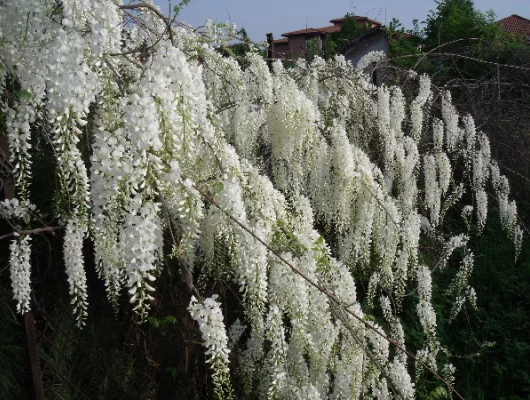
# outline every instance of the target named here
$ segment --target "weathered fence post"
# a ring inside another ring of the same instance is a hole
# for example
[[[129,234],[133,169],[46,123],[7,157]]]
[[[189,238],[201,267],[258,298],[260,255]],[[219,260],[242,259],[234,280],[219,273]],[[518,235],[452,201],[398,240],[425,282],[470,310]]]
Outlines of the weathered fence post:
[[[33,313],[30,310],[23,315],[31,368],[35,400],[45,400],[42,372],[41,367],[35,328],[35,322]],[[15,195],[15,189],[11,172],[4,177],[0,191],[2,192],[4,199],[13,199]],[[6,169],[9,168],[9,148],[5,131],[0,134],[0,149],[2,156],[6,159],[1,161],[6,165]]]
[[[26,334],[28,345],[28,349],[31,367],[33,385],[34,389],[34,400],[45,400],[42,372],[41,367],[35,328],[35,323],[34,316],[32,311],[29,311],[24,314],[24,319]]]
[[[268,66],[270,71],[272,71],[272,63],[274,48],[273,49],[274,43],[273,34],[271,33],[266,34],[268,46],[267,53],[267,64]]]

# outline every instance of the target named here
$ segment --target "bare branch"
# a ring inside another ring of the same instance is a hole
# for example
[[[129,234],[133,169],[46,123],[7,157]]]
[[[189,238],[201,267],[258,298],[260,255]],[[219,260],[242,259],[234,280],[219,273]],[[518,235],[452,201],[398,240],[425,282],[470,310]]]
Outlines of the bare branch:
[[[2,240],[14,237],[21,235],[28,235],[39,234],[47,232],[51,232],[52,233],[57,231],[62,230],[66,227],[62,226],[55,226],[53,227],[45,227],[28,230],[18,230],[14,232],[0,236],[0,240]]]
[[[150,4],[145,3],[143,2],[134,4],[124,5],[119,6],[120,9],[125,10],[135,10],[144,8],[149,10],[158,16],[166,25],[166,29],[168,33],[171,43],[174,43],[173,34],[171,24],[171,20],[164,15],[158,8]]]
[[[509,64],[505,64],[489,61],[484,60],[477,58],[458,54],[454,53],[438,53],[430,52],[432,53],[411,54],[409,55],[397,56],[389,59],[391,60],[395,60],[399,59],[419,57],[436,56],[443,56],[460,58],[475,61],[480,63],[498,66],[526,71],[530,71],[530,68]]]

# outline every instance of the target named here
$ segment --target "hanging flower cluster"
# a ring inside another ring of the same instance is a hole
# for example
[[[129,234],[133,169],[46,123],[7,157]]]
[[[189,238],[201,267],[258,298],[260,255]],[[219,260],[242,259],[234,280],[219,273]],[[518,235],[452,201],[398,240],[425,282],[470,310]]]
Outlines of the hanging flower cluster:
[[[13,296],[17,304],[16,305],[17,311],[22,314],[30,310],[31,288],[31,236],[25,236],[12,241],[10,245],[10,270],[13,292]]]
[[[70,295],[72,299],[71,301],[74,307],[74,312],[79,326],[84,325],[87,314],[87,305],[88,307],[87,294],[86,275],[84,270],[83,251],[83,241],[86,230],[82,227],[78,226],[76,220],[70,220],[67,225],[64,240],[64,244],[63,248],[66,273],[68,277],[69,289]]]
[[[0,203],[0,214],[3,219],[8,220],[20,220],[25,222],[29,222],[31,218],[31,213],[36,210],[36,207],[27,200],[20,201],[15,198],[13,199],[6,199]]]
[[[203,344],[206,348],[207,361],[213,370],[213,377],[217,398],[222,399],[233,399],[233,392],[230,381],[229,368],[229,357],[228,341],[221,308],[221,303],[216,301],[218,295],[214,295],[212,298],[207,298],[202,302],[198,302],[196,298],[192,296],[189,309],[192,318],[198,322],[200,330],[202,334]]]
[[[240,386],[262,398],[344,399],[349,398],[415,398],[417,383],[410,374],[405,352],[407,335],[399,317],[408,294],[416,301],[415,310],[427,340],[417,353],[418,365],[438,369],[440,345],[435,336],[439,320],[431,303],[437,267],[447,268],[455,249],[462,248],[464,256],[448,292],[455,300],[451,317],[456,317],[466,300],[474,307],[477,295],[469,283],[475,256],[467,249],[471,234],[444,231],[444,218],[450,207],[461,206],[465,226],[485,229],[489,204],[498,203],[502,225],[519,251],[523,239],[508,181],[491,158],[488,138],[477,130],[470,116],[460,117],[446,92],[438,99],[428,76],[419,76],[417,94],[411,97],[400,87],[375,87],[365,72],[382,54],[369,54],[355,67],[340,56],[328,63],[319,58],[287,68],[278,60],[270,68],[257,52],[251,51],[241,60],[223,56],[215,49],[232,30],[209,23],[201,34],[175,27],[152,11],[153,2],[137,2],[134,11],[120,1],[21,1],[12,4],[0,3],[0,90],[5,91],[15,83],[20,89],[15,97],[1,101],[19,199],[0,203],[1,218],[25,225],[40,223],[31,204],[33,159],[40,149],[31,147],[34,138],[52,149],[57,181],[55,222],[65,226],[64,261],[74,311],[81,326],[89,310],[83,254],[84,239],[93,241],[96,270],[106,286],[108,297],[116,307],[122,290],[127,290],[136,313],[145,319],[163,266],[166,247],[189,272],[232,283],[241,295],[240,322],[224,321],[217,297],[191,301],[189,311],[198,324],[212,368],[216,393],[221,399],[234,397],[230,379],[242,379]],[[29,310],[31,236],[17,236],[10,246],[10,270],[18,312]],[[439,251],[432,265],[421,255],[420,240],[432,241]],[[225,322],[233,326],[230,345],[242,350],[230,353]],[[366,300],[357,295],[358,280],[367,285]],[[444,370],[449,378],[455,374],[450,364]],[[229,366],[237,357],[238,373]],[[126,22],[133,11],[136,24]]]

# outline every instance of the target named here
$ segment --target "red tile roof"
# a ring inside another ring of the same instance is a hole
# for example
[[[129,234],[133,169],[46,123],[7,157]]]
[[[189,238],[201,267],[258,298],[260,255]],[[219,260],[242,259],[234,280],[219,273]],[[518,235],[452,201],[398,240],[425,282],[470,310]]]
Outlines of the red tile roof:
[[[328,27],[317,28],[318,31],[326,33],[332,33],[337,32],[341,30],[341,27],[339,26],[326,26]]]
[[[337,32],[341,30],[341,26],[326,26],[328,27],[314,28],[308,28],[300,30],[284,33],[281,35],[287,37],[292,36],[309,34],[314,33],[332,33]]]
[[[355,16],[357,22],[369,22],[373,25],[381,25],[383,24],[379,21],[371,19],[367,17],[359,16]],[[342,17],[344,18],[338,18],[330,20],[329,22],[333,23],[337,23],[344,22],[346,18]]]
[[[288,38],[284,38],[282,39],[274,40],[274,42],[275,44],[288,43],[289,38],[288,40]]]
[[[341,30],[341,25],[332,25],[334,26],[329,26],[318,28],[308,28],[300,30],[288,32],[281,35],[286,37],[300,35],[312,34],[319,33],[333,33],[337,32]],[[371,19],[367,17],[359,16],[355,16],[357,22],[362,23],[366,22],[370,23],[375,26],[381,26],[382,24],[381,22]],[[334,24],[344,22],[345,18],[337,18],[329,21]]]
[[[522,35],[526,37],[530,37],[530,20],[515,14],[510,16],[499,21],[503,30],[507,32],[511,33],[515,35]]]

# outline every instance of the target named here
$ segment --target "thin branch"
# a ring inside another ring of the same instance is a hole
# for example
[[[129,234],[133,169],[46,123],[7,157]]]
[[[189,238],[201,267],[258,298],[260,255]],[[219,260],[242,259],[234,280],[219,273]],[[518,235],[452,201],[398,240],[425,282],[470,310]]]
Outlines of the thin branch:
[[[477,58],[458,54],[454,53],[428,53],[429,56],[444,56],[460,58],[475,61],[480,63],[498,66],[526,71],[530,71],[530,68],[509,64],[505,64],[489,61],[484,60]],[[407,58],[420,57],[425,57],[425,54],[411,54],[409,55],[397,56],[389,59],[394,60]]]
[[[307,282],[329,298],[329,299],[338,304],[342,304],[341,300],[327,288],[317,283],[279,253],[267,244],[264,240],[259,237],[248,227],[226,211],[207,193],[202,190],[195,185],[192,187],[199,192],[203,197],[227,216],[231,220],[249,234],[282,262],[288,266],[293,272],[301,277]],[[393,339],[388,337],[368,322],[346,307],[342,306],[345,312],[352,316],[371,330],[394,346],[416,362],[421,365],[440,381],[446,385],[460,400],[466,400],[461,394],[454,389],[452,385],[439,375],[423,361],[419,359]]]
[[[365,358],[365,354],[377,367],[381,373],[387,380],[393,393],[397,396],[399,392],[396,387],[394,383],[388,374],[385,370],[381,365],[372,352],[366,345],[366,343],[364,339],[360,337],[358,333],[354,329],[344,314],[344,307],[340,304],[332,302],[331,301],[331,305],[335,305],[335,309],[332,307],[332,312],[334,313],[336,318],[339,319],[352,336],[352,337],[358,344],[363,346],[363,356],[362,367],[361,384],[363,396],[364,396],[364,380]],[[402,398],[404,396],[398,396]]]
[[[198,298],[202,298],[197,290],[194,285],[194,281],[193,276],[191,272],[184,263],[181,259],[179,263],[181,269],[182,279],[190,291],[194,296]],[[164,213],[169,222],[168,226],[173,244],[175,246],[177,246],[177,241],[174,234],[173,230],[173,226],[174,222],[170,214],[171,214],[163,196],[160,190],[160,200],[162,204],[163,213]]]
[[[14,232],[0,236],[0,240],[2,240],[22,235],[26,235],[39,234],[47,232],[53,232],[57,231],[62,230],[66,227],[62,226],[55,226],[53,227],[45,227],[28,230],[18,230]]]
[[[149,10],[158,16],[166,25],[166,29],[168,33],[171,43],[174,43],[172,27],[171,26],[171,21],[156,7],[150,4],[145,3],[141,2],[136,4],[124,5],[119,6],[119,9],[124,10],[133,10],[140,9],[144,8]]]
[[[125,51],[118,53],[107,53],[108,56],[113,56],[111,57],[118,56],[123,56],[130,55],[132,54],[141,52],[144,48],[142,47],[138,47],[127,51]]]
[[[215,111],[216,114],[219,114],[232,108],[238,105],[240,103],[233,101],[231,102],[230,102],[220,105],[218,109],[216,110]]]
[[[125,97],[125,92],[122,86],[123,85],[122,81],[122,77],[120,75],[116,70],[110,61],[111,60],[108,60],[106,56],[103,56],[103,59],[109,68],[114,74],[117,79],[117,82],[119,90],[121,94],[121,95]]]

